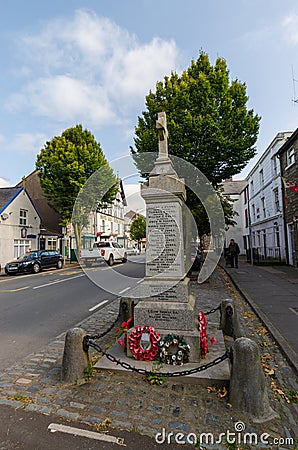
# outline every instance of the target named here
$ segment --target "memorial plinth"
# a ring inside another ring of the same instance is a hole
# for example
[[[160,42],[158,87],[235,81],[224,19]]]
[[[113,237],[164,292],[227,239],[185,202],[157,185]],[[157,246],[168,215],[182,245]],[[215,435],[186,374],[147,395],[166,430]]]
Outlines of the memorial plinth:
[[[165,125],[163,137],[159,143],[159,156],[156,161],[147,183],[141,186],[141,195],[144,199],[146,204],[146,231],[147,239],[145,279],[133,294],[140,299],[134,310],[134,326],[153,326],[162,337],[172,333],[182,336],[190,346],[189,362],[196,362],[200,361],[200,343],[197,318],[194,311],[195,301],[194,297],[189,294],[189,281],[186,277],[184,247],[183,208],[186,197],[184,180],[179,178],[167,153],[167,133]]]

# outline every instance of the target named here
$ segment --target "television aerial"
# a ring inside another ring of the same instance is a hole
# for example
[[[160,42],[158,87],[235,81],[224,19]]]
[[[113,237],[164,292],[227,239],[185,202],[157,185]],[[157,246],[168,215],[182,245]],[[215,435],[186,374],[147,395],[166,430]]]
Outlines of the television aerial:
[[[295,80],[293,67],[292,65],[292,73],[293,89],[293,100],[292,98],[293,103],[294,103],[298,104],[298,97],[297,99],[296,95],[295,83],[298,83],[298,81],[296,78]]]

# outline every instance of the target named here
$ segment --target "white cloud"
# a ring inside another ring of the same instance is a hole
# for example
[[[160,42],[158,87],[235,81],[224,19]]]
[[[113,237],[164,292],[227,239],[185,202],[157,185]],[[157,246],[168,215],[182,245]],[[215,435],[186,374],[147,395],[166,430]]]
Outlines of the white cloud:
[[[1,178],[0,176],[0,187],[6,187],[10,186],[10,183],[5,178]]]
[[[106,94],[101,86],[89,84],[82,80],[75,79],[69,76],[62,75],[46,78],[41,78],[27,86],[28,101],[32,107],[35,114],[44,116],[53,117],[57,120],[65,121],[74,121],[78,118],[82,122],[86,121],[93,124],[99,123],[103,124],[113,117],[111,106]]]
[[[150,88],[154,88],[157,81],[163,79],[164,75],[169,74],[171,70],[175,70],[175,64],[178,55],[175,43],[172,41],[167,42],[155,37],[150,43],[142,46],[136,46],[121,54],[118,59],[111,60],[107,70],[108,79],[110,80],[109,85],[109,90],[115,99],[117,95],[122,99],[131,104],[143,98]]]
[[[107,120],[118,116],[118,121],[125,122],[127,113],[133,108],[142,106],[149,89],[154,89],[156,82],[177,68],[179,56],[178,50],[174,41],[168,41],[155,37],[148,43],[139,43],[135,35],[120,27],[108,18],[100,17],[94,13],[86,10],[77,10],[72,19],[60,18],[44,23],[40,32],[20,37],[19,41],[22,72],[19,74],[23,81],[22,89],[11,96],[7,104],[11,110],[21,109],[28,105],[32,106],[34,114],[40,114],[55,120],[90,121],[103,126]]]
[[[131,210],[132,210],[139,213],[143,215],[146,215],[146,208],[145,203],[143,199],[140,194],[140,184],[124,184],[124,190],[127,202],[127,206],[125,208],[125,213]]]
[[[294,13],[289,13],[284,19],[282,23],[283,29],[284,27],[285,38],[287,42],[294,46],[298,44],[298,14]]]
[[[20,133],[15,135],[13,139],[6,142],[5,145],[5,152],[22,153],[38,153],[43,148],[47,138],[44,134],[40,133],[32,134],[34,133]]]

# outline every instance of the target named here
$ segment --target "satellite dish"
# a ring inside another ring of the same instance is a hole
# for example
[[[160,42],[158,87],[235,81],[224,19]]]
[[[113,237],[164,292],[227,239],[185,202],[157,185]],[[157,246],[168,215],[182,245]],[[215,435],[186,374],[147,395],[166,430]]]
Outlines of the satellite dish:
[[[2,220],[4,220],[8,219],[9,215],[6,213],[2,213],[1,216]]]

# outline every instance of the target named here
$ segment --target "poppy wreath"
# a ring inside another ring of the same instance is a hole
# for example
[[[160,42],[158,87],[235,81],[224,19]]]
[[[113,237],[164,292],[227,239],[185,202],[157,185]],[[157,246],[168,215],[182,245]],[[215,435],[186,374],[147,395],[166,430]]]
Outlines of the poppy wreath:
[[[129,342],[129,348],[132,354],[136,360],[147,361],[151,361],[155,360],[159,350],[159,342],[161,338],[154,328],[150,326],[137,326],[131,333],[128,340]],[[142,348],[141,343],[141,339],[143,334],[148,334],[150,341],[150,345],[148,349]]]
[[[204,358],[208,352],[208,348],[207,331],[207,325],[208,323],[205,314],[201,311],[199,314],[199,325],[200,339],[201,357]]]
[[[189,361],[189,356],[190,346],[186,342],[182,336],[172,333],[165,336],[161,342],[160,340],[159,347],[159,351],[160,349],[159,356],[161,361],[167,364],[178,365],[182,365]]]

